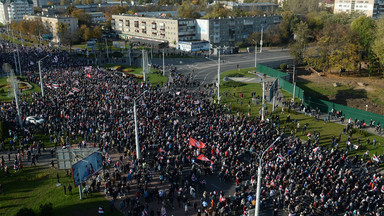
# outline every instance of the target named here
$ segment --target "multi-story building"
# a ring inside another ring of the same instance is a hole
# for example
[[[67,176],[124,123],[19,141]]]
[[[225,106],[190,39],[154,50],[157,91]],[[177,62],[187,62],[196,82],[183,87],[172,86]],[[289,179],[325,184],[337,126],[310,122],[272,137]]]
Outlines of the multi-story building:
[[[233,1],[214,1],[211,5],[217,4],[219,3],[223,5],[226,8],[230,10],[236,9],[237,8],[246,11],[251,11],[256,10],[264,12],[268,12],[272,13],[278,8],[278,4],[270,3],[245,3],[242,1],[235,2]]]
[[[266,30],[270,26],[280,23],[282,17],[278,16],[260,16],[250,17],[228,18],[206,19],[189,19],[161,17],[148,17],[129,15],[112,15],[112,27],[122,38],[129,39],[133,39],[138,38],[149,42],[153,41],[162,42],[168,42],[170,47],[178,47],[179,42],[184,41],[207,41],[212,45],[223,46],[234,46],[236,42],[245,40],[252,32],[261,32],[262,29]]]
[[[345,13],[359,12],[364,14],[370,17],[373,17],[374,13],[374,6],[376,1],[379,1],[377,0],[335,0],[334,7],[334,13],[347,12]]]
[[[67,24],[67,31],[71,32],[72,33],[76,32],[78,29],[78,20],[77,18],[62,16],[42,15],[27,15],[23,17],[25,18],[23,19],[30,20],[37,19],[41,19],[44,24],[49,28],[53,35],[53,42],[57,43],[59,42],[58,27],[58,23],[60,22],[64,24],[64,25]]]
[[[15,21],[19,21],[23,20],[23,16],[33,14],[33,7],[32,2],[30,2],[26,0],[3,0],[5,1],[0,1],[0,22],[4,24],[10,23]]]
[[[86,14],[90,15],[91,19],[91,22],[94,23],[101,23],[106,21],[106,19],[103,12],[89,12]]]
[[[131,39],[138,38],[142,39],[146,39],[149,41],[154,40],[158,40],[164,42],[169,42],[169,46],[176,47],[179,40],[183,41],[186,40],[196,40],[196,20],[194,19],[161,18],[140,16],[128,15],[112,15],[112,28],[124,38]]]
[[[257,16],[253,17],[240,17],[236,18],[232,17],[228,18],[208,19],[196,19],[198,35],[198,40],[202,40],[209,41],[211,45],[222,46],[220,45],[229,46],[234,46],[236,42],[244,41],[248,38],[251,33],[264,31],[269,27],[281,22],[281,16]]]
[[[373,17],[378,18],[382,18],[384,15],[384,0],[376,0],[375,3],[374,9],[373,12]]]
[[[39,7],[40,8],[44,6],[48,5],[48,0],[32,0],[33,2],[33,7]]]

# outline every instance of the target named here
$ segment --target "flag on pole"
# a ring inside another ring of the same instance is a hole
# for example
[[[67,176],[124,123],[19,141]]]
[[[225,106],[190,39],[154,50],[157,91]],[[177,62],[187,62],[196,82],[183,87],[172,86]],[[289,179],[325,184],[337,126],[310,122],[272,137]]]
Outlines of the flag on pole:
[[[208,158],[202,154],[200,154],[197,158],[198,160],[211,162],[212,164],[212,161]]]
[[[281,161],[285,161],[285,159],[281,154],[280,152],[277,156],[278,156],[278,157]]]
[[[380,161],[379,158],[377,158],[375,154],[374,154],[372,158],[372,160],[376,161],[374,162],[379,162]]]
[[[321,147],[317,147],[313,149],[313,152],[316,153],[320,148]]]
[[[190,138],[189,143],[189,145],[194,146],[198,148],[204,148],[207,146],[202,142],[200,142],[192,138]]]

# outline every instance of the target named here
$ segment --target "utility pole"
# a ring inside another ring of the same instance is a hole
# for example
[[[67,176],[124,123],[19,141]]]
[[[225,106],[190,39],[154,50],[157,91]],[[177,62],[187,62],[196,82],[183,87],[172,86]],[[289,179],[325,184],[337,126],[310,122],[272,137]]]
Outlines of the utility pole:
[[[14,51],[13,56],[14,54],[14,59],[16,74],[18,71],[18,65],[16,55]]]
[[[257,44],[255,41],[255,70],[257,73]]]
[[[141,151],[139,142],[138,133],[137,116],[137,114],[136,101],[143,96],[146,92],[146,89],[141,95],[135,98],[134,99],[134,115],[135,131],[135,135],[136,151],[136,158],[139,159],[141,158]]]
[[[163,63],[163,69],[162,67],[163,71],[163,76],[165,76],[165,60],[164,47],[162,51]]]
[[[146,56],[146,52],[144,48],[142,51],[142,61],[143,77],[143,81],[146,82],[146,69],[147,65]]]
[[[265,108],[265,82],[263,78],[262,86],[263,90],[262,99],[262,116],[261,120],[264,121],[265,117],[264,118]]]
[[[44,88],[42,75],[41,68],[41,61],[48,57],[48,55],[44,57],[38,61],[39,73],[40,78],[40,82],[42,97],[44,97]]]
[[[18,44],[16,44],[17,52],[18,61],[19,69],[19,75],[21,76],[22,75],[22,71],[20,61],[20,57],[19,53]]]
[[[220,51],[220,47],[218,50],[218,79],[217,86],[218,90],[217,92],[218,104],[220,104],[220,91],[221,75],[220,73],[221,69],[221,64]]]
[[[293,87],[293,92],[292,101],[294,104],[295,99],[295,95],[296,85],[296,78],[295,63],[293,66],[293,82],[294,86]]]
[[[263,28],[262,26],[261,33],[260,46],[260,53],[262,53],[263,49]]]
[[[21,114],[19,106],[18,97],[18,83],[17,78],[14,73],[12,69],[11,71],[11,81],[12,87],[14,91],[14,94],[16,105],[18,117],[19,124],[22,128]]]

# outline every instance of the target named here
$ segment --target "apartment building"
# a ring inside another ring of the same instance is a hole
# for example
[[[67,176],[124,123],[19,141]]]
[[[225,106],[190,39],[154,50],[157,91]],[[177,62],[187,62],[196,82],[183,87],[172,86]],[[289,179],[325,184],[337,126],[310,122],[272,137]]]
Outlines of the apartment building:
[[[155,41],[168,42],[170,47],[177,47],[178,41],[196,40],[196,20],[192,19],[163,18],[154,17],[150,17],[130,15],[112,15],[112,29],[122,36],[123,38],[132,39],[138,38],[150,41]]]
[[[267,16],[243,17],[237,17],[210,19],[196,19],[197,26],[198,36],[197,40],[209,41],[211,45],[218,46],[235,46],[236,42],[244,41],[248,38],[251,33],[256,32],[266,31],[269,27],[280,23],[282,18],[277,15]]]
[[[234,46],[236,42],[245,40],[252,32],[261,32],[262,29],[266,30],[270,26],[280,23],[282,17],[278,16],[264,16],[229,18],[205,19],[184,19],[180,18],[133,16],[135,15],[112,15],[112,29],[124,39],[133,39],[138,38],[144,40],[162,42],[168,42],[170,47],[179,47],[179,42],[192,41],[207,41],[212,45],[223,46]]]
[[[375,3],[373,13],[373,17],[376,18],[383,18],[384,16],[384,0],[376,0]]]
[[[230,10],[237,9],[235,8],[240,9],[246,11],[254,11],[254,10],[266,12],[273,12],[278,8],[278,4],[270,3],[267,2],[263,3],[245,3],[242,1],[235,2],[233,1],[215,1],[209,5],[214,5],[219,3],[223,5],[226,8]]]
[[[77,18],[62,16],[42,15],[27,15],[23,17],[25,18],[23,19],[30,20],[37,19],[41,19],[44,24],[49,28],[53,35],[53,40],[51,41],[57,43],[59,42],[58,31],[57,27],[59,22],[63,23],[68,25],[67,31],[71,32],[72,33],[76,32],[78,29],[78,20]]]
[[[7,23],[11,23],[15,21],[19,21],[23,20],[23,16],[33,14],[33,7],[32,2],[30,2],[26,0],[6,0],[4,1],[0,1],[0,23],[7,24]]]
[[[347,12],[345,13],[359,12],[364,14],[368,16],[369,17],[373,17],[374,13],[375,3],[378,0],[335,0],[334,7],[334,13]]]
[[[32,0],[33,2],[33,7],[39,7],[40,8],[44,6],[48,5],[48,0]]]

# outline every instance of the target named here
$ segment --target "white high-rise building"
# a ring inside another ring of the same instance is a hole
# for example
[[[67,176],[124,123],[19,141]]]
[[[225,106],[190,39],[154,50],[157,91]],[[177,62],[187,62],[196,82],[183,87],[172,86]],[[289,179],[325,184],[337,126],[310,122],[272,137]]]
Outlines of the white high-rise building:
[[[335,0],[334,7],[334,13],[347,12],[345,13],[359,12],[364,14],[370,17],[373,17],[374,13],[375,3],[379,1],[380,0]]]
[[[0,1],[0,22],[4,24],[10,23],[15,21],[19,21],[23,20],[23,16],[33,14],[33,7],[32,2],[30,2],[26,0],[7,0],[3,1]]]

